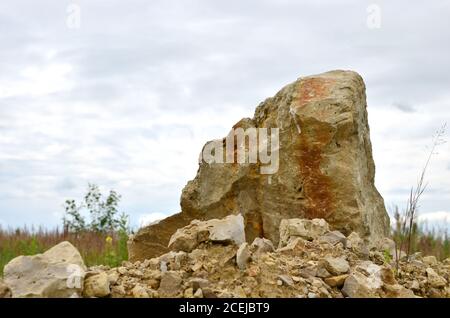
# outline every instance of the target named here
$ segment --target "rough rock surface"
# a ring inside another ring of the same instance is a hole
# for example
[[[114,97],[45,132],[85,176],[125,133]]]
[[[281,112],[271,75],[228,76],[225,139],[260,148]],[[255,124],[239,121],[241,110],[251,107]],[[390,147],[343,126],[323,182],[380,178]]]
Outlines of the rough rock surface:
[[[242,270],[245,270],[247,266],[247,264],[251,257],[251,254],[250,249],[248,243],[244,242],[246,243],[242,243],[237,251],[236,258],[236,263],[238,267]]]
[[[83,297],[104,297],[110,295],[110,280],[108,276],[105,272],[101,272],[101,273],[90,276],[85,279],[84,284]]]
[[[373,161],[366,106],[365,84],[357,73],[349,71],[332,71],[327,73],[301,78],[285,87],[273,97],[266,100],[257,107],[253,118],[242,119],[232,128],[279,128],[279,170],[270,175],[260,173],[261,163],[238,164],[234,163],[201,163],[196,177],[186,185],[181,196],[182,212],[160,222],[142,229],[129,243],[130,260],[141,260],[167,252],[167,243],[174,232],[194,219],[204,220],[242,213],[245,220],[246,236],[250,243],[255,237],[265,237],[278,244],[278,230],[281,219],[300,218],[324,218],[334,230],[338,230],[346,235],[356,231],[362,238],[374,244],[388,234],[389,220],[383,200],[374,185],[375,166]],[[224,153],[226,153],[224,137]]]
[[[82,291],[86,267],[81,256],[76,248],[68,242],[62,242],[44,253],[31,256],[20,256],[10,261],[4,268],[4,278],[5,282],[10,288],[12,292],[12,296],[17,298],[28,297],[79,297]]]
[[[201,243],[209,241],[218,243],[229,244],[227,243],[241,244],[245,242],[244,220],[242,215],[230,215],[222,219],[214,219],[203,222],[196,220],[192,221],[190,225],[177,230],[172,236],[168,244],[168,246],[171,250],[189,252],[193,250]]]
[[[0,280],[0,298],[11,298],[12,296],[12,294],[10,288],[5,283]]]
[[[253,242],[251,245],[251,248],[254,252],[256,254],[271,252],[273,252],[275,249],[272,242],[270,240],[263,238],[257,237]]]
[[[204,298],[227,297],[239,298],[252,297],[340,298],[345,297],[407,298],[414,297],[450,297],[450,262],[438,262],[428,265],[429,258],[416,255],[415,260],[407,263],[404,259],[400,262],[398,275],[394,274],[395,264],[392,257],[383,257],[388,251],[374,248],[370,249],[367,257],[360,257],[352,247],[345,247],[342,242],[329,242],[322,240],[322,236],[312,240],[306,240],[296,235],[287,240],[287,244],[275,249],[258,249],[259,243],[249,247],[246,242],[240,245],[209,241],[202,242],[191,252],[179,252],[171,251],[161,256],[143,261],[124,262],[121,267],[109,269],[103,268],[108,277],[115,277],[111,282],[110,297],[162,298],[169,297]],[[356,232],[352,233],[352,241],[359,242]],[[334,232],[333,237],[343,236]],[[271,245],[265,239],[264,246]],[[362,245],[357,248],[365,250]]]
[[[280,246],[288,243],[289,239],[297,237],[300,237],[306,240],[313,240],[329,232],[329,226],[327,222],[323,219],[315,219],[311,220],[305,219],[285,219],[280,222],[280,228],[279,232],[280,238],[279,242]]]

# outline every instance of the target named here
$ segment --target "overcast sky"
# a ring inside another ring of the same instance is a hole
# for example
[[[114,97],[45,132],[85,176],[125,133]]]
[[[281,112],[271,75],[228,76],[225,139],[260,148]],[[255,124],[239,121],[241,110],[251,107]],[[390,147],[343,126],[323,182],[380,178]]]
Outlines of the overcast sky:
[[[14,226],[26,224],[54,226],[60,224],[65,198],[82,198],[88,182],[98,183],[105,190],[113,188],[123,195],[122,207],[136,224],[180,211],[179,198],[185,183],[196,175],[198,153],[206,141],[225,136],[233,124],[243,117],[252,117],[255,108],[259,103],[299,77],[336,69],[350,69],[359,72],[366,82],[371,135],[377,171],[376,183],[389,208],[394,204],[405,205],[409,189],[416,182],[434,131],[445,122],[450,122],[450,1],[381,1],[197,0],[129,1],[107,0],[35,0],[0,1],[0,224]],[[429,186],[421,205],[421,218],[436,221],[441,225],[450,220],[450,147],[448,143],[441,146],[431,165],[427,178]]]

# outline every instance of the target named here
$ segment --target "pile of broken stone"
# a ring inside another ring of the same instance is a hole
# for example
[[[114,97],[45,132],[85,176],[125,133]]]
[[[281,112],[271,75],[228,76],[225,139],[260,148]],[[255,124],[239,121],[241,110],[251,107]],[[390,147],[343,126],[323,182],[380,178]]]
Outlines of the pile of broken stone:
[[[0,284],[0,297],[108,297],[163,298],[170,297],[203,298],[285,297],[308,298],[379,297],[388,298],[433,297],[450,297],[450,258],[439,263],[434,256],[423,257],[419,254],[412,255],[408,261],[403,256],[397,272],[395,260],[395,243],[387,238],[371,249],[355,232],[346,237],[338,231],[332,231],[324,219],[286,219],[281,222],[279,245],[276,249],[270,240],[258,237],[250,244],[245,241],[244,218],[240,215],[230,215],[222,219],[214,219],[207,221],[194,220],[187,226],[176,231],[169,241],[170,252],[155,258],[134,262],[123,262],[122,266],[115,268],[100,266],[86,268],[78,251],[68,242],[61,243],[44,253],[33,256],[19,256],[4,267],[4,282]]]

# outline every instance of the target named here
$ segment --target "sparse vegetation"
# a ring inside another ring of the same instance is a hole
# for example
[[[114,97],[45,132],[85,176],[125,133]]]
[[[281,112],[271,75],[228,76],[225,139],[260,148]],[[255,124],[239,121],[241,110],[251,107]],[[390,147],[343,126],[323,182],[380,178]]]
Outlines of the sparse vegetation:
[[[90,231],[86,231],[82,233],[66,233],[58,229],[49,230],[41,228],[39,229],[30,229],[25,227],[20,229],[4,229],[0,228],[0,276],[3,271],[3,267],[12,259],[20,255],[31,255],[41,253],[59,243],[63,241],[69,241],[79,250],[85,262],[89,266],[101,264],[112,266],[118,266],[123,260],[127,260],[127,235],[121,232],[113,233],[102,233]]]
[[[0,276],[2,276],[4,266],[12,259],[20,255],[30,255],[41,253],[59,243],[63,241],[69,241],[79,250],[87,266],[101,265],[117,266],[128,258],[127,245],[128,235],[130,231],[128,217],[125,213],[119,213],[120,195],[114,191],[110,191],[108,196],[104,197],[96,185],[90,184],[82,202],[78,203],[74,200],[65,200],[65,215],[63,219],[63,231],[59,228],[51,229],[38,228],[38,229],[25,227],[16,229],[4,229],[0,227]],[[88,213],[89,219],[84,216]]]
[[[396,244],[396,252],[395,258],[397,271],[399,267],[399,263],[403,253],[405,253],[406,260],[408,261],[412,253],[419,251],[428,255],[433,254],[438,257],[442,258],[447,255],[443,247],[448,245],[448,237],[446,233],[437,236],[434,231],[430,232],[426,232],[420,229],[417,220],[420,199],[427,187],[425,180],[425,176],[430,164],[432,158],[436,153],[436,148],[445,142],[443,136],[446,130],[446,123],[441,128],[437,130],[433,137],[431,148],[424,166],[421,172],[416,186],[411,188],[410,193],[405,210],[401,212],[398,207],[395,207],[394,215],[395,221],[395,227],[393,233],[393,237]]]
[[[66,200],[65,205],[65,215],[63,219],[64,230],[73,233],[80,233],[90,231],[101,233],[119,232],[123,232],[127,233],[129,230],[128,223],[128,215],[122,212],[120,215],[118,207],[121,197],[116,191],[111,190],[105,199],[98,186],[94,184],[89,184],[87,193],[82,202],[78,203],[74,200]],[[88,223],[84,214],[88,214],[90,219]]]
[[[435,255],[438,259],[443,260],[450,257],[450,240],[448,230],[445,228],[439,229],[431,228],[425,223],[421,223],[417,221],[413,221],[411,235],[409,240],[410,244],[410,254],[420,252],[424,255]],[[396,206],[394,213],[395,225],[393,232],[393,235],[396,242],[407,241],[406,235],[402,232],[402,228],[404,221]],[[406,253],[403,249],[402,253]]]

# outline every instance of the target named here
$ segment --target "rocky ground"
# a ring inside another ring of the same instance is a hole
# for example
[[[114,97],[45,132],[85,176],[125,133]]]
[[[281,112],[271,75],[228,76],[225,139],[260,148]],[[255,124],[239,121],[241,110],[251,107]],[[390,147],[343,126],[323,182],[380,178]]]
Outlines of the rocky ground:
[[[182,297],[190,298],[217,297],[285,297],[308,298],[379,297],[450,297],[450,258],[440,263],[433,257],[423,257],[419,254],[413,255],[409,262],[403,257],[396,274],[393,242],[386,238],[378,248],[369,249],[363,240],[354,232],[347,237],[337,231],[330,231],[328,224],[322,219],[298,219],[282,220],[280,227],[280,245],[276,249],[268,239],[258,238],[251,244],[246,244],[242,216],[231,216],[224,219],[203,222],[195,221],[186,227],[178,230],[172,237],[169,246],[170,252],[155,258],[134,262],[124,262],[120,268],[109,268],[101,266],[84,269],[80,288],[55,283],[55,277],[51,279],[42,274],[57,271],[57,261],[43,261],[51,256],[62,261],[83,266],[70,244],[65,242],[63,248],[56,247],[45,256],[27,256],[12,261],[12,266],[5,266],[5,284],[0,282],[0,295],[4,297],[12,296],[17,297],[133,297],[137,298]],[[28,272],[23,268],[32,264],[37,267],[32,276],[34,286],[27,278]],[[66,283],[67,277],[60,276],[60,281]]]

